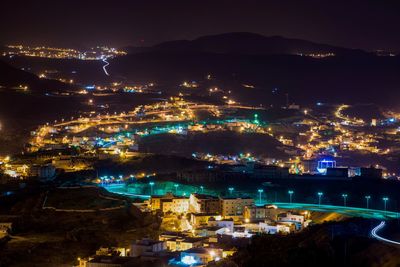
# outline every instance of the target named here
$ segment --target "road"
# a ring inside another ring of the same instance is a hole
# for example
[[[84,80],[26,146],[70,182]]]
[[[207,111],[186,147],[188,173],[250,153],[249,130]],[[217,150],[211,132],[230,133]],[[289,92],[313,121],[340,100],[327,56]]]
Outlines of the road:
[[[388,219],[397,219],[400,215],[396,212],[361,208],[353,207],[336,206],[330,205],[324,205],[301,203],[286,203],[279,202],[270,204],[276,205],[278,208],[285,209],[292,209],[307,210],[325,212],[334,212],[348,216],[353,217],[358,217],[383,220]]]
[[[111,64],[107,61],[107,57],[103,57],[102,60],[104,63],[107,63],[102,67],[104,72],[108,77],[109,75],[109,74],[107,70],[107,66]]]
[[[378,232],[385,227],[386,223],[385,221],[381,221],[379,225],[372,229],[371,232],[372,237],[373,237],[381,241],[392,244],[399,245],[400,245],[400,242],[399,242],[385,238],[382,237],[378,235]]]

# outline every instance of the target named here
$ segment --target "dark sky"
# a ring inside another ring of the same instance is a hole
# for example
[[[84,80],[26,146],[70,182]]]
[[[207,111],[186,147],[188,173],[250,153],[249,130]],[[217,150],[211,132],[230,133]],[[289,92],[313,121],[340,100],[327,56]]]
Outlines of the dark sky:
[[[0,23],[0,43],[16,43],[67,46],[87,46],[101,44],[116,46],[140,45],[140,40],[144,40],[144,45],[150,45],[164,41],[178,39],[192,39],[203,35],[237,31],[246,31],[269,35],[279,35],[354,48],[361,48],[369,50],[382,49],[400,51],[400,1],[374,0],[311,0],[307,1],[295,0],[262,0],[258,1],[250,0],[204,0],[200,1],[190,0],[181,1],[175,0],[107,0],[28,0],[24,1],[12,0],[1,0]]]

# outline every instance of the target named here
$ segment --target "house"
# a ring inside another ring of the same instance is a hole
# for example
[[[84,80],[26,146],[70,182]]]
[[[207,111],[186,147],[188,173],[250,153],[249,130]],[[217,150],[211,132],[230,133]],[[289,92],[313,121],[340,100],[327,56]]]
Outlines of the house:
[[[193,227],[195,228],[200,226],[203,225],[208,225],[208,222],[210,218],[219,219],[221,219],[221,216],[216,213],[191,213],[190,216],[190,222],[192,226]]]
[[[281,211],[279,210],[274,206],[267,205],[263,206],[249,205],[251,206],[245,206],[244,209],[244,220],[246,223],[250,223],[264,221],[267,219],[272,221],[276,221],[277,216]]]
[[[165,240],[167,247],[168,250],[173,251],[182,251],[193,248],[201,247],[205,240],[204,238],[190,237],[175,237],[177,238],[173,238]]]
[[[12,227],[12,222],[1,222],[0,225],[0,236],[3,235],[7,235],[10,231],[11,233]]]
[[[154,240],[146,238],[143,239],[139,240],[137,240],[131,244],[130,255],[132,257],[136,257],[144,255],[153,255],[159,252],[161,252],[167,250],[167,243],[164,241]]]
[[[284,224],[271,224],[260,222],[259,225],[259,231],[262,232],[269,234],[288,233],[290,233],[290,227]]]

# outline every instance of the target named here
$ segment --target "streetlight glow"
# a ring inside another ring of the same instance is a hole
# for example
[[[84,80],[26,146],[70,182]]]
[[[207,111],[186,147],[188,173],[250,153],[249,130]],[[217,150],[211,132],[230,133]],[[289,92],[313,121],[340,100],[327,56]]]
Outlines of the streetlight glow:
[[[233,187],[229,187],[228,189],[230,193],[231,196],[232,194],[233,193],[234,189]]]
[[[321,199],[323,195],[323,192],[319,192],[317,193],[318,197],[318,204],[320,207],[321,203]]]
[[[153,195],[153,187],[155,183],[152,181],[150,182],[149,183],[149,184],[151,188],[151,195]]]
[[[366,209],[369,209],[369,201],[371,198],[370,194],[369,196],[368,194],[366,197],[365,195],[366,203]]]
[[[263,203],[262,202],[262,193],[265,191],[262,189],[258,189],[259,197],[259,204]]]
[[[290,204],[292,203],[292,196],[294,193],[294,191],[293,190],[289,190],[288,192],[289,196]]]
[[[346,194],[342,194],[343,199],[344,203],[344,207],[346,207],[346,202],[348,195]]]

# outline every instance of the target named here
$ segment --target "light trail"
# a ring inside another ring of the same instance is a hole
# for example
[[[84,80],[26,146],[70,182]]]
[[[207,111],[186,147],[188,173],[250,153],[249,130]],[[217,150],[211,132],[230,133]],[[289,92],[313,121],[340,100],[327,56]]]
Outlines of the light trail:
[[[279,208],[284,209],[292,209],[307,210],[325,212],[333,212],[345,215],[351,217],[358,217],[383,220],[388,219],[398,219],[398,213],[396,212],[380,210],[369,209],[352,207],[347,206],[347,207],[342,206],[326,205],[322,204],[320,205],[316,204],[302,203],[293,203],[275,202],[273,203],[264,203],[267,204],[271,204],[275,205]]]
[[[102,57],[102,61],[105,63],[107,63],[102,67],[104,72],[107,76],[110,76],[106,68],[107,68],[108,64],[109,65],[111,64],[107,61],[107,57]]]
[[[400,242],[395,241],[384,238],[378,235],[378,232],[382,229],[383,229],[386,224],[386,222],[385,221],[381,221],[379,225],[378,225],[374,228],[371,231],[371,235],[375,238],[381,241],[393,244],[400,245]]]

